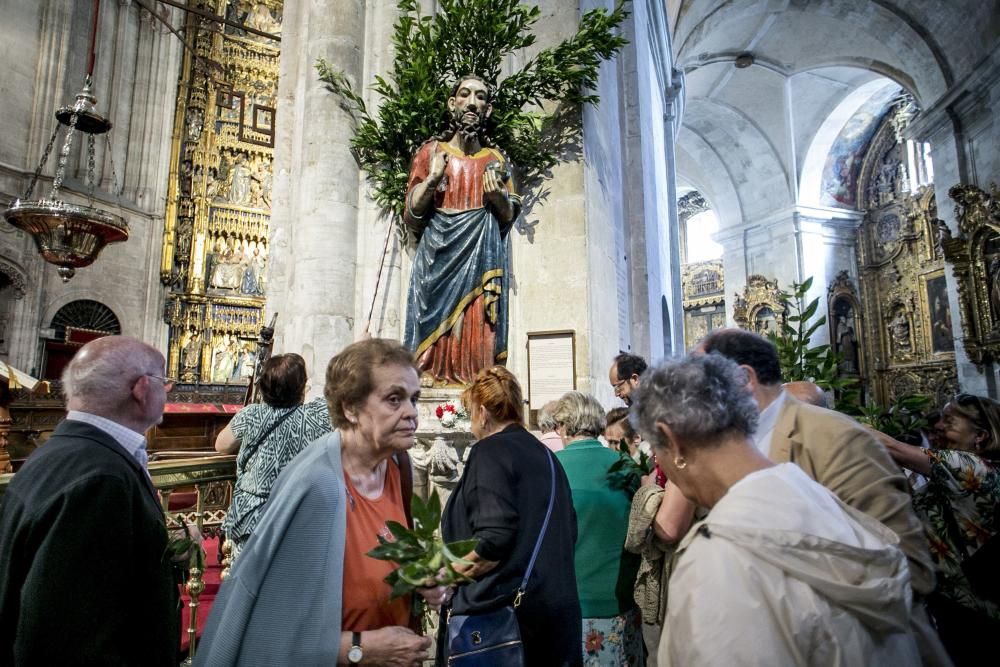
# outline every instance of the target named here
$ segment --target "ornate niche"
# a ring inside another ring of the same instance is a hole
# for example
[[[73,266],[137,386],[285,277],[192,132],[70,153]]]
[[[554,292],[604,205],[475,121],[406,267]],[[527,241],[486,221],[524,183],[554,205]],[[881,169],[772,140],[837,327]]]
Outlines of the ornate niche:
[[[934,396],[957,386],[953,341],[949,333],[952,321],[944,281],[944,261],[939,240],[940,230],[933,187],[928,186],[912,191],[907,176],[915,171],[910,164],[903,132],[914,110],[911,102],[904,97],[890,111],[877,132],[863,164],[858,185],[858,199],[866,211],[859,232],[860,295],[857,300],[861,316],[855,331],[859,333],[859,371],[864,382],[871,387],[878,402],[885,404],[907,393],[922,393]],[[831,299],[831,340],[836,342],[838,312]]]
[[[283,5],[281,0],[190,0],[190,5],[242,26],[219,24],[189,13],[186,34],[191,35],[197,57],[185,53],[176,111],[161,277],[169,292],[163,317],[170,326],[168,372],[188,383],[246,384],[251,375],[257,335],[262,327],[266,289],[280,36]]]
[[[948,194],[955,202],[960,235],[956,238],[944,238],[942,244],[945,256],[952,265],[957,283],[961,313],[964,347],[969,357],[978,365],[996,361],[1000,355],[1000,193],[995,183],[989,193],[970,185],[959,185],[952,187]]]
[[[726,322],[725,311],[725,292],[724,273],[722,259],[683,265],[682,270],[682,285],[686,349],[691,349],[712,330],[725,327]]]
[[[853,377],[863,377],[866,367],[863,342],[860,337],[864,330],[862,309],[853,280],[846,270],[840,272],[828,288],[828,320],[829,338],[834,351],[841,355],[840,371],[842,375]]]
[[[785,311],[781,298],[781,291],[776,280],[770,280],[763,276],[756,274],[750,276],[742,296],[737,293],[735,297],[734,308],[734,319],[739,327],[750,330],[765,336],[771,333],[778,334],[784,321]]]

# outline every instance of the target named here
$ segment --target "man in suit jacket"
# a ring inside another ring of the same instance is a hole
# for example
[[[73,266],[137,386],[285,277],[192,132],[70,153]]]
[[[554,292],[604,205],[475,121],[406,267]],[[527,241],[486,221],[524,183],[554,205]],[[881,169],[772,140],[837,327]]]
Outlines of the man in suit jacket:
[[[135,339],[117,336],[91,341],[76,354],[62,375],[69,413],[48,441],[32,455],[11,482],[0,506],[0,665],[132,665],[176,667],[178,641],[178,590],[173,580],[162,509],[146,469],[145,431],[160,421],[171,382],[164,376],[164,358],[157,350]]]
[[[935,577],[926,537],[921,523],[913,509],[905,476],[883,447],[868,430],[846,415],[798,401],[782,388],[780,364],[775,346],[758,334],[740,329],[723,329],[710,333],[697,348],[704,353],[717,353],[738,362],[747,373],[748,383],[760,410],[760,419],[754,439],[758,448],[776,463],[793,462],[846,503],[886,525],[900,537],[900,547],[907,557],[914,595],[913,630],[925,665],[951,665],[950,661],[928,620],[923,598],[934,590]]]

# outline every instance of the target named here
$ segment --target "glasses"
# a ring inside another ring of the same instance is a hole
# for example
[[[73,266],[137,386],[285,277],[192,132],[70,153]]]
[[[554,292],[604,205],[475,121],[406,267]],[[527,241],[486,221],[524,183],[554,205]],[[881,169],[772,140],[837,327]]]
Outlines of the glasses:
[[[628,378],[627,378],[611,384],[612,388],[616,391],[624,384],[628,381]]]
[[[158,380],[162,383],[166,392],[170,392],[174,387],[176,383],[176,379],[160,376],[154,374],[146,373],[145,376]]]

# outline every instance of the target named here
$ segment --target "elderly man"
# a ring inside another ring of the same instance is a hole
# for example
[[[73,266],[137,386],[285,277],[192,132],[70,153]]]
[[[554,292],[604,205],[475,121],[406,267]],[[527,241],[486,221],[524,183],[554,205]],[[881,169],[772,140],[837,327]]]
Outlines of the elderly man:
[[[775,346],[757,334],[739,329],[722,329],[709,334],[698,347],[700,352],[721,354],[743,367],[760,413],[759,423],[754,436],[754,443],[761,452],[777,463],[794,462],[815,480],[835,493],[843,502],[883,523],[899,536],[901,548],[907,557],[915,599],[913,613],[914,634],[925,665],[946,665],[951,664],[927,619],[922,598],[934,589],[934,573],[923,528],[912,507],[905,477],[869,431],[846,415],[800,402],[782,389],[780,364]]]
[[[488,141],[485,124],[492,112],[492,92],[486,80],[470,74],[458,80],[448,100],[448,126],[440,137],[424,143],[414,156],[409,175],[403,219],[419,238],[413,261],[407,303],[405,345],[416,353],[423,386],[471,384],[479,370],[507,360],[507,315],[506,238],[521,208],[520,199],[514,191],[510,165],[504,153]]]
[[[167,541],[162,509],[146,468],[145,430],[160,422],[171,381],[164,377],[164,357],[155,349],[133,338],[114,336],[88,342],[71,361],[62,376],[69,414],[46,443],[35,452],[11,481],[0,509],[0,665],[111,665],[176,666],[178,642],[178,593],[165,552]]]
[[[640,385],[640,377],[647,367],[646,361],[642,357],[622,352],[616,356],[609,371],[609,379],[616,396],[625,402],[628,407],[632,405],[631,394]]]

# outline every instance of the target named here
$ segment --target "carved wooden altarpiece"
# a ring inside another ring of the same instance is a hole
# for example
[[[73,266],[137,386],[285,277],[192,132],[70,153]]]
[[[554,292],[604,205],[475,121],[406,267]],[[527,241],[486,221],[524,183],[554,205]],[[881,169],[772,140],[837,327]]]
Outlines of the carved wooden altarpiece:
[[[168,363],[168,374],[189,383],[246,384],[252,376],[257,337],[262,327],[266,289],[280,37],[283,5],[281,0],[189,0],[190,7],[216,15],[245,29],[215,22],[189,12],[184,32],[198,57],[186,50],[178,93],[160,278],[168,290],[163,319],[170,325]]]

